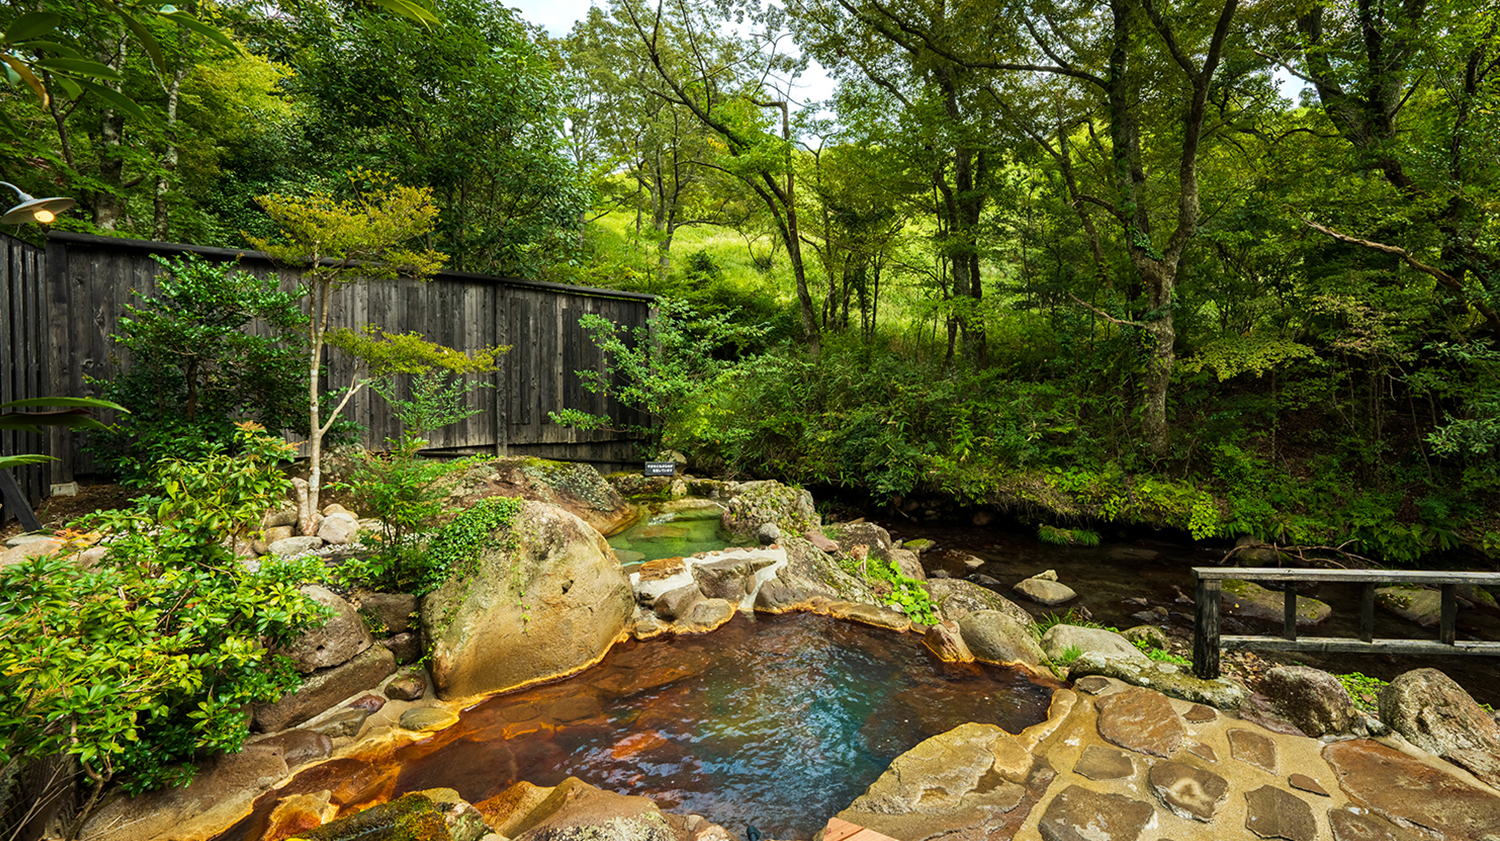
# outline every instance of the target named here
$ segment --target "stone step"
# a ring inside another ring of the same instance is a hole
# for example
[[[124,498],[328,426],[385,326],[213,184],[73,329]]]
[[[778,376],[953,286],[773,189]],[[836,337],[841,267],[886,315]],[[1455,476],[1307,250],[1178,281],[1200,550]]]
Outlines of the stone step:
[[[824,831],[823,841],[897,841],[891,837],[834,817],[830,819]]]

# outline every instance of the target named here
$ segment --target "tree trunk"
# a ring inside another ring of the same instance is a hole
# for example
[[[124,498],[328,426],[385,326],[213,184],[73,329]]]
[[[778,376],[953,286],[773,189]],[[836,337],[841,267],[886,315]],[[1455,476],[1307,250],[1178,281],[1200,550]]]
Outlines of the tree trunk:
[[[164,136],[166,147],[161,159],[161,169],[156,178],[153,193],[153,237],[158,241],[167,241],[169,230],[169,211],[166,198],[170,185],[170,178],[179,163],[179,146],[176,136],[178,105],[181,85],[188,72],[189,67],[185,66],[174,73],[167,89]]]

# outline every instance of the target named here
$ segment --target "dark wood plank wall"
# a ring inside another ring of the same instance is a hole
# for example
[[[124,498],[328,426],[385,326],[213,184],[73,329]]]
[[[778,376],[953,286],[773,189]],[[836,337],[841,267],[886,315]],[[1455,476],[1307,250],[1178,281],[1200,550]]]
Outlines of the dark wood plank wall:
[[[43,253],[40,249],[0,233],[0,355],[0,402],[46,396],[46,336]],[[28,503],[34,507],[44,499],[49,489],[48,469],[40,464],[11,469]],[[45,453],[48,443],[43,436],[33,433],[0,431],[0,455]],[[0,524],[17,516],[0,502]]]
[[[609,430],[582,432],[553,424],[547,413],[569,406],[612,417],[615,427],[640,422],[640,413],[585,390],[575,370],[602,367],[605,361],[577,323],[583,313],[600,313],[629,331],[645,326],[655,301],[651,296],[520,280],[444,272],[428,283],[409,280],[354,285],[335,292],[332,323],[355,330],[372,323],[392,333],[417,332],[437,343],[466,350],[510,344],[497,373],[469,377],[481,385],[468,398],[480,414],[429,435],[431,450],[454,454],[507,452],[598,463],[601,468],[619,468],[637,459],[635,437]],[[111,339],[126,304],[154,291],[159,266],[150,256],[191,252],[213,260],[239,260],[240,268],[262,277],[277,276],[283,288],[295,288],[298,273],[275,267],[260,254],[53,232],[47,250],[51,392],[92,397],[99,389],[89,381],[103,379],[130,362]],[[401,429],[384,400],[365,389],[343,412],[363,427],[362,443],[379,449]],[[97,468],[68,433],[56,433],[53,483],[93,474]],[[329,354],[325,385],[341,387],[349,382],[354,366],[341,354]]]

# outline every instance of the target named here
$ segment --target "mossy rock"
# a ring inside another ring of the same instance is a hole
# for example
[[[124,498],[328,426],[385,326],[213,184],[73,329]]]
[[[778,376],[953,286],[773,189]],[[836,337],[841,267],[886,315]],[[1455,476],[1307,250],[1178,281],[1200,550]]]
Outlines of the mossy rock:
[[[422,636],[429,642],[431,671],[440,698],[449,699],[493,693],[571,673],[599,659],[627,628],[634,606],[632,589],[612,551],[599,532],[559,506],[527,502],[507,530],[495,533],[471,566],[454,571],[446,582],[422,599]]]
[[[1441,593],[1435,590],[1417,586],[1406,585],[1376,588],[1375,597],[1378,606],[1424,628],[1436,627],[1441,622]]]
[[[783,535],[802,535],[811,530],[821,527],[821,518],[815,509],[811,495],[806,490],[789,487],[773,480],[742,483],[726,487],[725,491],[730,495],[721,522],[724,529],[736,543],[749,543],[754,540],[757,530],[766,523],[775,523]]]
[[[1250,693],[1242,684],[1228,677],[1221,677],[1214,680],[1204,680],[1173,664],[1147,660],[1130,660],[1112,659],[1096,653],[1086,653],[1069,664],[1068,679],[1074,682],[1088,675],[1098,675],[1117,679],[1130,684],[1149,688],[1175,698],[1227,710],[1236,710],[1249,699]]]
[[[533,457],[515,456],[495,460],[472,467],[457,478],[447,504],[451,509],[464,509],[487,497],[502,496],[555,504],[568,510],[605,535],[614,534],[628,526],[633,520],[633,509],[611,483],[607,482],[592,465],[548,460]]]
[[[301,833],[298,837],[310,841],[474,841],[488,832],[478,812],[451,792],[436,790],[452,795],[435,797],[425,793],[410,793],[388,803],[380,804]]]
[[[672,498],[673,477],[661,476],[645,476],[638,472],[623,471],[610,474],[604,478],[623,498],[632,503],[638,504],[667,501]]]
[[[1221,610],[1226,615],[1257,619],[1273,622],[1282,622],[1284,618],[1284,592],[1266,589],[1255,583],[1236,579],[1225,579],[1222,583]],[[1322,624],[1331,614],[1333,609],[1323,601],[1298,595],[1296,599],[1297,628],[1312,627]]]

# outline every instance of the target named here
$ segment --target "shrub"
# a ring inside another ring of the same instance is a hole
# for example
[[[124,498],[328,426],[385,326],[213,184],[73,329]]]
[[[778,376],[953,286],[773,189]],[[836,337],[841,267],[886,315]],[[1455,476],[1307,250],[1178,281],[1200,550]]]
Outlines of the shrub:
[[[131,412],[119,419],[110,433],[91,434],[88,447],[104,468],[127,484],[142,485],[151,481],[157,461],[172,456],[192,458],[209,453],[215,446],[233,446],[235,420],[253,417],[272,430],[306,431],[307,372],[298,328],[307,318],[301,314],[298,294],[278,292],[273,280],[257,278],[229,264],[217,264],[187,254],[176,260],[157,258],[163,269],[154,296],[143,296],[140,305],[128,305],[114,339],[132,355],[127,365],[111,379],[92,381],[105,399],[121,404]],[[269,327],[269,335],[253,335],[244,328],[257,321]]]
[[[431,589],[425,582],[420,536],[430,529],[442,512],[443,489],[439,483],[452,469],[449,464],[422,458],[418,452],[428,443],[421,437],[431,430],[467,419],[479,412],[466,405],[466,398],[476,385],[442,371],[427,371],[411,377],[410,399],[397,398],[393,376],[387,375],[372,383],[372,389],[386,400],[405,428],[399,440],[386,439],[391,451],[385,454],[362,452],[355,457],[350,478],[339,486],[350,491],[359,511],[380,520],[383,528],[375,555],[340,567],[340,575],[347,581],[379,589],[403,591],[421,586]]]
[[[654,447],[660,448],[663,426],[672,427],[698,402],[715,379],[735,368],[735,364],[719,357],[733,355],[743,346],[757,342],[765,332],[763,327],[736,324],[735,312],[701,316],[688,303],[664,297],[658,301],[658,312],[645,327],[628,332],[601,315],[587,314],[578,322],[606,358],[604,369],[575,371],[590,394],[605,394],[645,415],[646,424],[627,424],[625,429],[649,436]],[[554,423],[587,430],[610,428],[613,420],[569,407],[548,414]]]
[[[237,751],[248,734],[248,704],[273,701],[298,682],[289,660],[269,654],[267,643],[287,642],[303,627],[322,616],[322,609],[297,589],[322,573],[318,563],[270,560],[253,571],[238,561],[222,537],[249,534],[272,499],[286,489],[277,462],[286,445],[248,424],[237,431],[238,458],[217,453],[203,460],[169,462],[162,469],[163,495],[142,499],[133,509],[92,515],[78,525],[100,531],[110,551],[92,567],[59,553],[0,569],[0,755],[15,762],[61,754],[77,761],[89,797],[74,826],[80,827],[107,784],[118,783],[129,794],[191,780],[194,761],[215,753]]]

